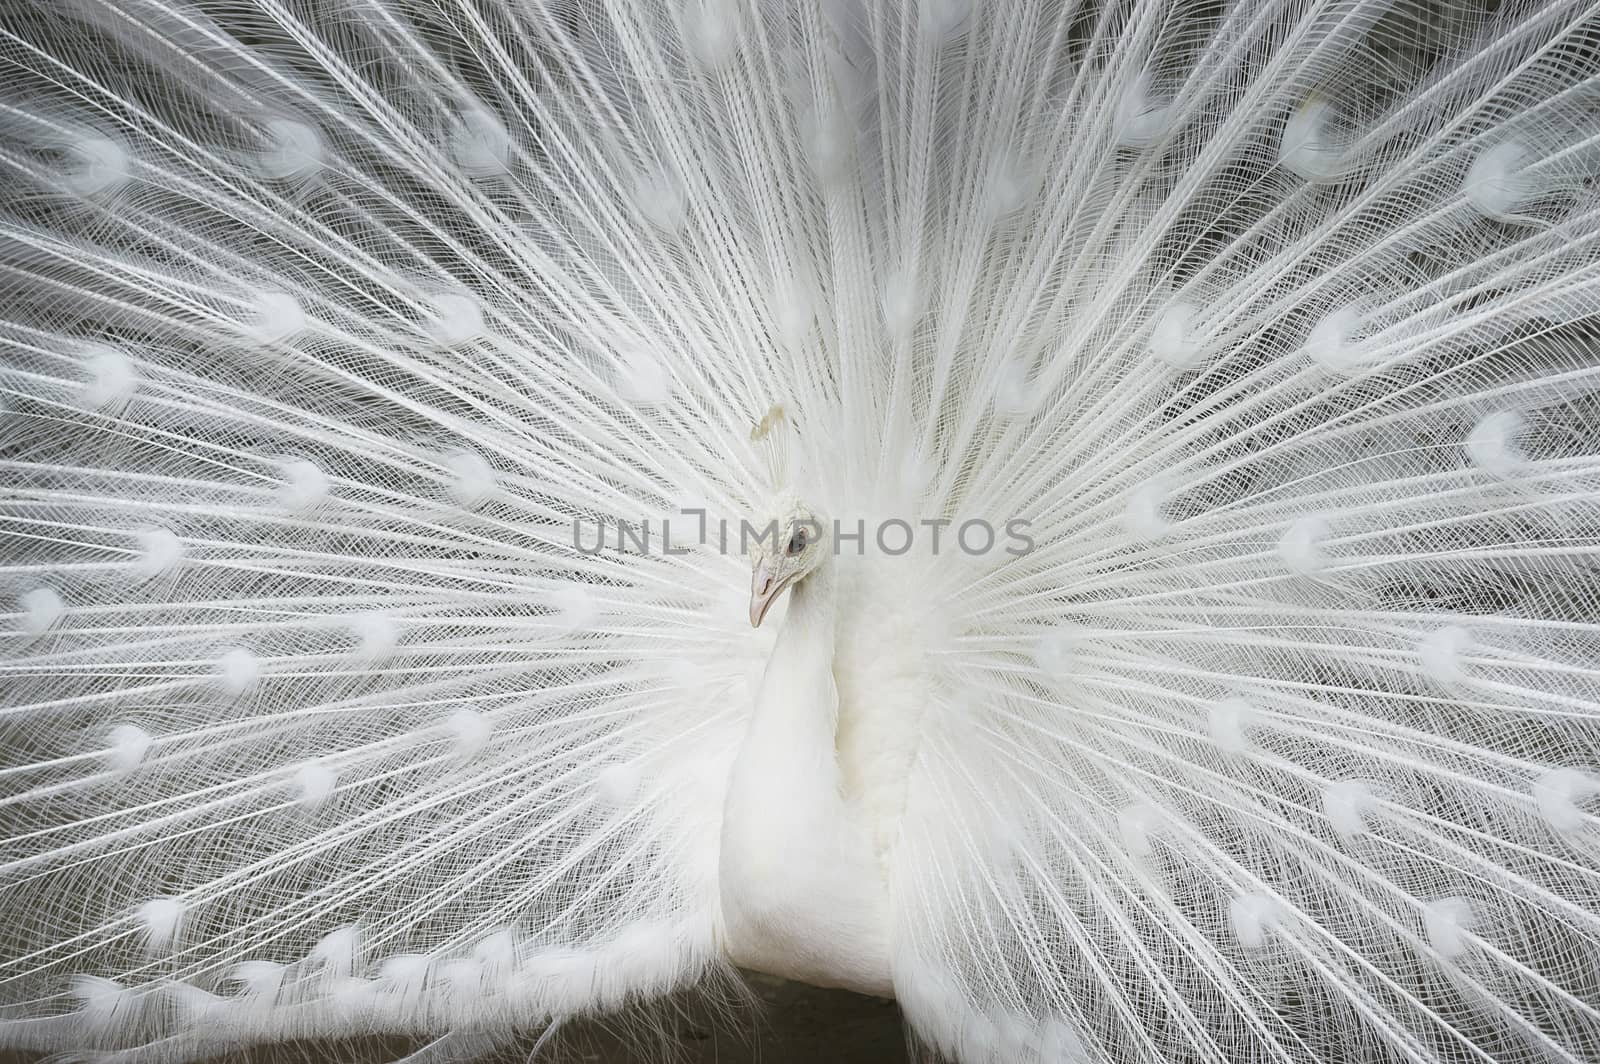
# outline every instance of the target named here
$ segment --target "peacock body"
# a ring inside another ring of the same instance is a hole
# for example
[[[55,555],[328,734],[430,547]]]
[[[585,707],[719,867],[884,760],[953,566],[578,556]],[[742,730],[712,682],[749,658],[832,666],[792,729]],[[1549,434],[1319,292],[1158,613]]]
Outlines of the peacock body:
[[[917,1037],[957,1062],[1590,1062],[1600,1057],[1600,15],[1588,2],[1380,0],[802,0],[12,0],[0,14],[0,1044],[122,1061],[196,1060],[241,1046],[378,1031],[417,1038],[437,1059],[726,978],[735,964],[896,997]]]

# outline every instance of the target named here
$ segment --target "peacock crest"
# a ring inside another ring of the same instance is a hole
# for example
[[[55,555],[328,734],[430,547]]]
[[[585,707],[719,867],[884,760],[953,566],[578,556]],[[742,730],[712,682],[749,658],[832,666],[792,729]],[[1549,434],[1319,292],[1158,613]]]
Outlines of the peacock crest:
[[[769,409],[751,430],[750,439],[754,442],[759,442],[768,439],[786,420],[785,408],[780,404],[776,404]]]
[[[802,480],[810,487],[810,479],[807,475],[808,464],[802,449],[802,442],[797,425],[788,407],[783,404],[773,404],[751,430],[749,439],[755,448],[759,470],[758,483],[762,491],[768,494],[801,486]]]

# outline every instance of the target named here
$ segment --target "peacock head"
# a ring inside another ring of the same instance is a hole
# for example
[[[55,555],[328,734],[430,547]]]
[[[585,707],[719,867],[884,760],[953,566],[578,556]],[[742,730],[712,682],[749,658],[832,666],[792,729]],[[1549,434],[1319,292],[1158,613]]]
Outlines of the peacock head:
[[[828,552],[822,518],[793,491],[780,492],[753,524],[749,547],[752,564],[752,578],[749,614],[752,627],[758,627],[771,606],[784,591],[810,574],[823,564]]]

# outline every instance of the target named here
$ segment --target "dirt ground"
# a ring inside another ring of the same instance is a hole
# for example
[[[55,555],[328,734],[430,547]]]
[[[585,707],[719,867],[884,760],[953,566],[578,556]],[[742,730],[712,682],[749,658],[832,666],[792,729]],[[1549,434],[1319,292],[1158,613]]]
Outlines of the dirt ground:
[[[755,1006],[711,1022],[692,1005],[668,1046],[658,1043],[633,1046],[603,1028],[589,1027],[571,1032],[564,1045],[552,1046],[537,1064],[627,1064],[654,1064],[668,1058],[679,1064],[905,1064],[909,1059],[898,1008],[892,1001],[814,987],[749,973],[745,978],[760,1000]]]
[[[891,1001],[813,987],[749,973],[746,981],[757,997],[755,1001],[712,1007],[700,998],[687,999],[655,1012],[649,1025],[616,1029],[600,1023],[576,1024],[561,1030],[532,1057],[533,1038],[485,1057],[472,1056],[473,1064],[714,1064],[904,1064],[909,1060],[898,1010]],[[302,1043],[220,1057],[207,1064],[377,1064],[398,1059],[417,1048],[417,1044],[390,1038],[330,1043]],[[0,1064],[29,1064],[44,1059],[38,1055],[14,1055],[0,1049]],[[467,1064],[464,1057],[453,1054],[429,1057],[426,1064]]]

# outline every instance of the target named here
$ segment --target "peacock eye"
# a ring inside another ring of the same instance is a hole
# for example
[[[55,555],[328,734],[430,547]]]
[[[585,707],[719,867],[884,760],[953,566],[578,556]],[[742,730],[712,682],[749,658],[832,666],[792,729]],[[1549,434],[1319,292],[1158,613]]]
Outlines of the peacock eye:
[[[807,544],[807,537],[805,529],[795,529],[787,546],[787,554],[790,556],[796,556],[803,552]]]

